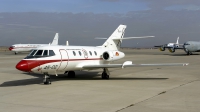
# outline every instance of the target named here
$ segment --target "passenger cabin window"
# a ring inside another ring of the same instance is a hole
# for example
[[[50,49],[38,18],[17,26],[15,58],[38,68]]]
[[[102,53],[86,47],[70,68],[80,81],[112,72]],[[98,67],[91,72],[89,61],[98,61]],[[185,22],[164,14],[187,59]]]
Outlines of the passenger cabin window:
[[[95,52],[94,50],[94,54],[97,56],[96,50]]]
[[[92,57],[92,52],[90,50],[89,52]]]
[[[73,55],[76,56],[75,50],[74,52],[73,50]]]
[[[79,52],[80,57],[82,55],[80,51]]]

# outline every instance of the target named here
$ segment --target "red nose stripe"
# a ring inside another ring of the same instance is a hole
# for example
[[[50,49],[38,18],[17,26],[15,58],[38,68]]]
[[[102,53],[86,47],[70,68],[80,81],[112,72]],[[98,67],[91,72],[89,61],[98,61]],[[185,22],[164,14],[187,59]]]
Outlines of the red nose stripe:
[[[9,49],[11,52],[13,48],[14,49],[13,47],[9,47]]]
[[[16,66],[17,69],[23,71],[27,72],[30,71],[28,65],[27,61],[25,60],[21,60]]]
[[[44,64],[56,62],[67,61],[77,61],[92,60],[100,60],[103,58],[94,58],[90,59],[67,59],[59,60],[61,59],[55,60],[21,60],[16,66],[17,69],[22,71],[29,72],[34,68]]]
[[[34,60],[21,60],[16,66],[16,67],[18,70],[27,72],[31,72],[32,69],[38,66],[48,63],[57,62],[62,61],[60,60],[36,60],[38,61]]]

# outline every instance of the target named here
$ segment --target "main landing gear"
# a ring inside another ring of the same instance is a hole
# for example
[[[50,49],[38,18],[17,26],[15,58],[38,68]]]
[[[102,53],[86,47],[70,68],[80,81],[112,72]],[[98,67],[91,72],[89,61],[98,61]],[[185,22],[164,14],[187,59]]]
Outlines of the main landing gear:
[[[192,55],[192,52],[187,52],[188,57],[190,55]]]
[[[75,78],[75,72],[73,71],[68,71],[68,78]]]
[[[51,84],[50,75],[48,73],[44,73],[44,78],[43,83],[46,85]],[[107,68],[104,68],[102,74],[102,79],[109,79],[110,72],[109,72]],[[67,71],[63,74],[66,74],[67,73],[69,78],[75,78],[75,72],[73,71]]]
[[[102,75],[102,79],[109,79],[109,76],[110,74],[107,68],[104,68],[103,71]]]
[[[46,85],[51,84],[50,75],[48,73],[44,73],[44,78],[43,83]]]

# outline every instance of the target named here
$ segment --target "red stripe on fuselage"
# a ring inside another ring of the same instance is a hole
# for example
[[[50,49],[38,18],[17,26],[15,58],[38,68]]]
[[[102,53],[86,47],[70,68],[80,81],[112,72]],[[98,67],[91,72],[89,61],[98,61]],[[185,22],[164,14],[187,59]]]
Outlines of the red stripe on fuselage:
[[[36,47],[13,47],[13,49],[22,48],[38,48]]]
[[[75,61],[80,61],[95,60],[102,60],[102,58],[92,58],[90,59],[66,59],[60,60],[62,59],[52,60],[27,60],[25,59],[20,61],[17,65],[19,66],[21,62],[22,63],[24,61],[26,61],[28,65],[28,70],[25,71],[27,72],[28,71],[32,71],[30,70],[36,67],[40,67],[39,66],[44,64],[56,62],[67,61],[72,61],[70,62]],[[21,71],[23,71],[22,69]]]

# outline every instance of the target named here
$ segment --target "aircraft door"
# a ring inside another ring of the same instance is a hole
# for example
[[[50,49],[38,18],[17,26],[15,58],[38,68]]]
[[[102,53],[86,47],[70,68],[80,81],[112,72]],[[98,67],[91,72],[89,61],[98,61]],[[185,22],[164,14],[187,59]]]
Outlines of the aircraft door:
[[[86,50],[84,49],[82,49],[85,59],[88,59],[88,54]]]
[[[69,59],[67,51],[65,49],[61,49],[59,50],[60,54],[60,64],[57,70],[63,71],[61,70],[65,71],[66,68],[68,64]]]

